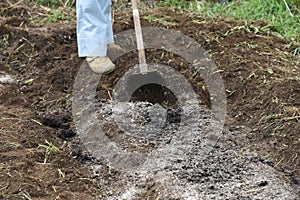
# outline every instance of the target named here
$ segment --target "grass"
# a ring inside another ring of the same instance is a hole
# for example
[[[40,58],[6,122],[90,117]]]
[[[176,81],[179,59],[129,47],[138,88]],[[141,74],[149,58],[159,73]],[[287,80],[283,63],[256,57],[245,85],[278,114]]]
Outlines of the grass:
[[[46,164],[51,155],[56,154],[59,152],[59,148],[55,146],[55,145],[50,142],[49,143],[46,139],[45,141],[46,145],[42,145],[41,143],[38,147],[39,148],[45,148],[45,152],[43,165],[44,164]]]
[[[52,10],[46,19],[46,21],[51,23],[52,22],[56,22],[62,20],[66,20],[68,19],[66,15],[62,12],[57,11],[53,10]]]
[[[74,0],[37,0],[36,3],[39,6],[45,6],[50,8],[67,7],[73,7],[75,6],[75,2],[77,1]]]
[[[287,1],[289,7],[285,6],[284,0],[237,0],[226,4],[216,3],[211,3],[207,1],[197,1],[175,0],[167,0],[163,1],[157,1],[154,6],[171,7],[177,9],[181,11],[188,10],[204,14],[210,17],[217,17],[230,18],[238,20],[248,20],[246,21],[263,20],[270,22],[266,27],[264,27],[266,31],[270,31],[280,37],[283,37],[289,39],[298,43],[300,42],[300,6],[298,0],[291,0]],[[288,7],[292,12],[290,13]]]
[[[30,5],[33,4],[42,9],[46,14],[42,22],[54,23],[60,21],[64,22],[66,24],[71,23],[69,22],[75,20],[75,8],[76,0],[39,0],[35,1],[31,0],[25,0],[25,4],[26,3]]]
[[[150,7],[169,7],[177,9],[179,12],[183,12],[187,10],[199,13],[213,18],[216,17],[230,18],[238,20],[248,20],[246,21],[263,20],[270,23],[264,27],[264,31],[268,31],[280,37],[289,39],[299,46],[300,42],[300,5],[299,0],[234,0],[225,4],[221,3],[213,3],[208,0],[195,0],[191,1],[183,0],[149,0],[140,3],[141,8],[144,4]],[[65,9],[70,8],[74,9],[76,1],[74,0],[37,0],[35,5],[50,8],[51,10],[47,19],[48,22],[54,22],[67,19],[66,15],[58,8],[63,8]],[[163,19],[156,19],[151,16],[147,16],[149,21],[157,21],[163,24],[168,22]],[[130,7],[128,1],[120,0],[117,2],[124,7]],[[300,48],[296,48],[294,54],[298,54],[300,52]],[[28,3],[33,0],[27,0]],[[285,2],[287,2],[287,7]]]
[[[176,23],[167,21],[166,19],[162,18],[158,18],[154,16],[150,15],[146,16],[143,18],[150,22],[157,22],[164,25],[168,25],[172,26],[176,25]]]

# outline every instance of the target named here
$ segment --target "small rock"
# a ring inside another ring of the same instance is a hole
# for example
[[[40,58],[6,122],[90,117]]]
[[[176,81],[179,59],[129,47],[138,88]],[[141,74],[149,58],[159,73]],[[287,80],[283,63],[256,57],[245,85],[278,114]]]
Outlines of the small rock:
[[[263,187],[268,185],[268,181],[261,181],[258,185],[259,187]]]
[[[3,84],[11,84],[15,83],[15,80],[12,76],[8,75],[0,75],[0,85]]]
[[[213,190],[215,190],[216,189],[214,185],[212,185],[208,187],[208,189]]]

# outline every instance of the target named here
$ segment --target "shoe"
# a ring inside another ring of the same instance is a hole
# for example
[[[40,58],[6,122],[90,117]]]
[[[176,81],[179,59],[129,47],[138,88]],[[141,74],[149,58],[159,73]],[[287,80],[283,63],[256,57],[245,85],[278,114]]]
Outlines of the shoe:
[[[108,49],[113,52],[119,52],[117,53],[123,52],[121,53],[126,53],[126,49],[123,49],[121,46],[114,43],[108,45]]]
[[[113,50],[116,50],[123,51],[123,50],[120,45],[118,45],[114,43],[110,44],[109,43],[108,48],[109,48]]]
[[[115,66],[110,59],[106,56],[100,56],[98,57],[87,57],[86,60],[88,63],[90,68],[94,73],[101,74],[107,74],[113,72],[115,68]]]

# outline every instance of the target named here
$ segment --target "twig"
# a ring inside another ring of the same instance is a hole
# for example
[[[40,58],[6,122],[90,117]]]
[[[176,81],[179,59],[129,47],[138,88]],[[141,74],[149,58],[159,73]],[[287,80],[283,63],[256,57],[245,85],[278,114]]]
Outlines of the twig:
[[[0,188],[0,191],[1,191],[5,189],[9,186],[9,184],[5,185],[4,186],[3,185],[1,186],[2,188]],[[3,187],[2,186],[3,186]]]
[[[69,1],[70,0],[68,0],[65,2],[65,6],[68,5]]]
[[[113,100],[109,90],[107,89],[106,89],[109,96],[111,103]]]
[[[265,189],[267,187],[261,187],[261,188],[249,190],[243,192],[243,194],[247,194],[251,193],[258,192]]]
[[[300,116],[295,116],[291,117],[285,117],[280,120],[282,121],[287,121],[296,119],[300,118]]]
[[[13,6],[13,4],[8,0],[7,1],[7,3],[11,6]]]
[[[40,5],[41,8],[47,12],[50,12],[51,10],[51,9],[46,7],[42,5]]]
[[[10,8],[11,8],[23,2],[23,0],[20,0],[20,1],[14,4],[10,3],[12,2],[7,1],[10,5],[9,9]]]
[[[112,25],[114,25],[115,19],[115,13],[113,9],[112,11]]]
[[[111,102],[113,101],[113,99],[109,90],[107,86],[105,85],[101,85],[102,88],[106,90]]]
[[[285,158],[285,156],[284,156],[275,164],[274,168],[276,168]]]
[[[0,119],[0,121],[9,120],[14,120],[21,121],[21,119],[17,118],[4,118]]]
[[[18,52],[21,48],[25,46],[25,44],[22,44],[14,50],[14,53]]]
[[[298,154],[296,154],[296,155],[292,160],[292,162],[294,162],[298,156]]]
[[[31,121],[36,123],[41,126],[42,126],[44,125],[40,122],[34,119],[31,119]]]

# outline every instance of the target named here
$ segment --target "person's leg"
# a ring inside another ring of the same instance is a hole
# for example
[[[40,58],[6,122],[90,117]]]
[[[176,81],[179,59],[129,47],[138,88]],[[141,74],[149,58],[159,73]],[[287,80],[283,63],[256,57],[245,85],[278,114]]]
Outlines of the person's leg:
[[[111,6],[111,0],[101,0],[100,3],[102,10],[106,20],[107,20],[106,23],[107,24],[106,31],[107,44],[110,44],[114,43],[113,34],[112,23]]]
[[[111,18],[110,7],[110,0],[77,0],[77,29],[78,51],[79,57],[84,57],[105,56],[107,49],[107,44],[113,43],[113,38]]]
[[[79,57],[86,57],[86,61],[87,61],[91,70],[96,73],[108,73],[114,70],[115,66],[111,61],[106,55],[107,51],[107,45],[113,42],[113,38],[111,18],[110,7],[110,0],[77,0],[77,31],[78,51]]]
[[[85,57],[104,56],[106,55],[107,45],[108,44],[113,42],[112,26],[111,21],[110,4],[110,0],[77,0],[77,29],[78,47],[78,51],[79,57]]]

